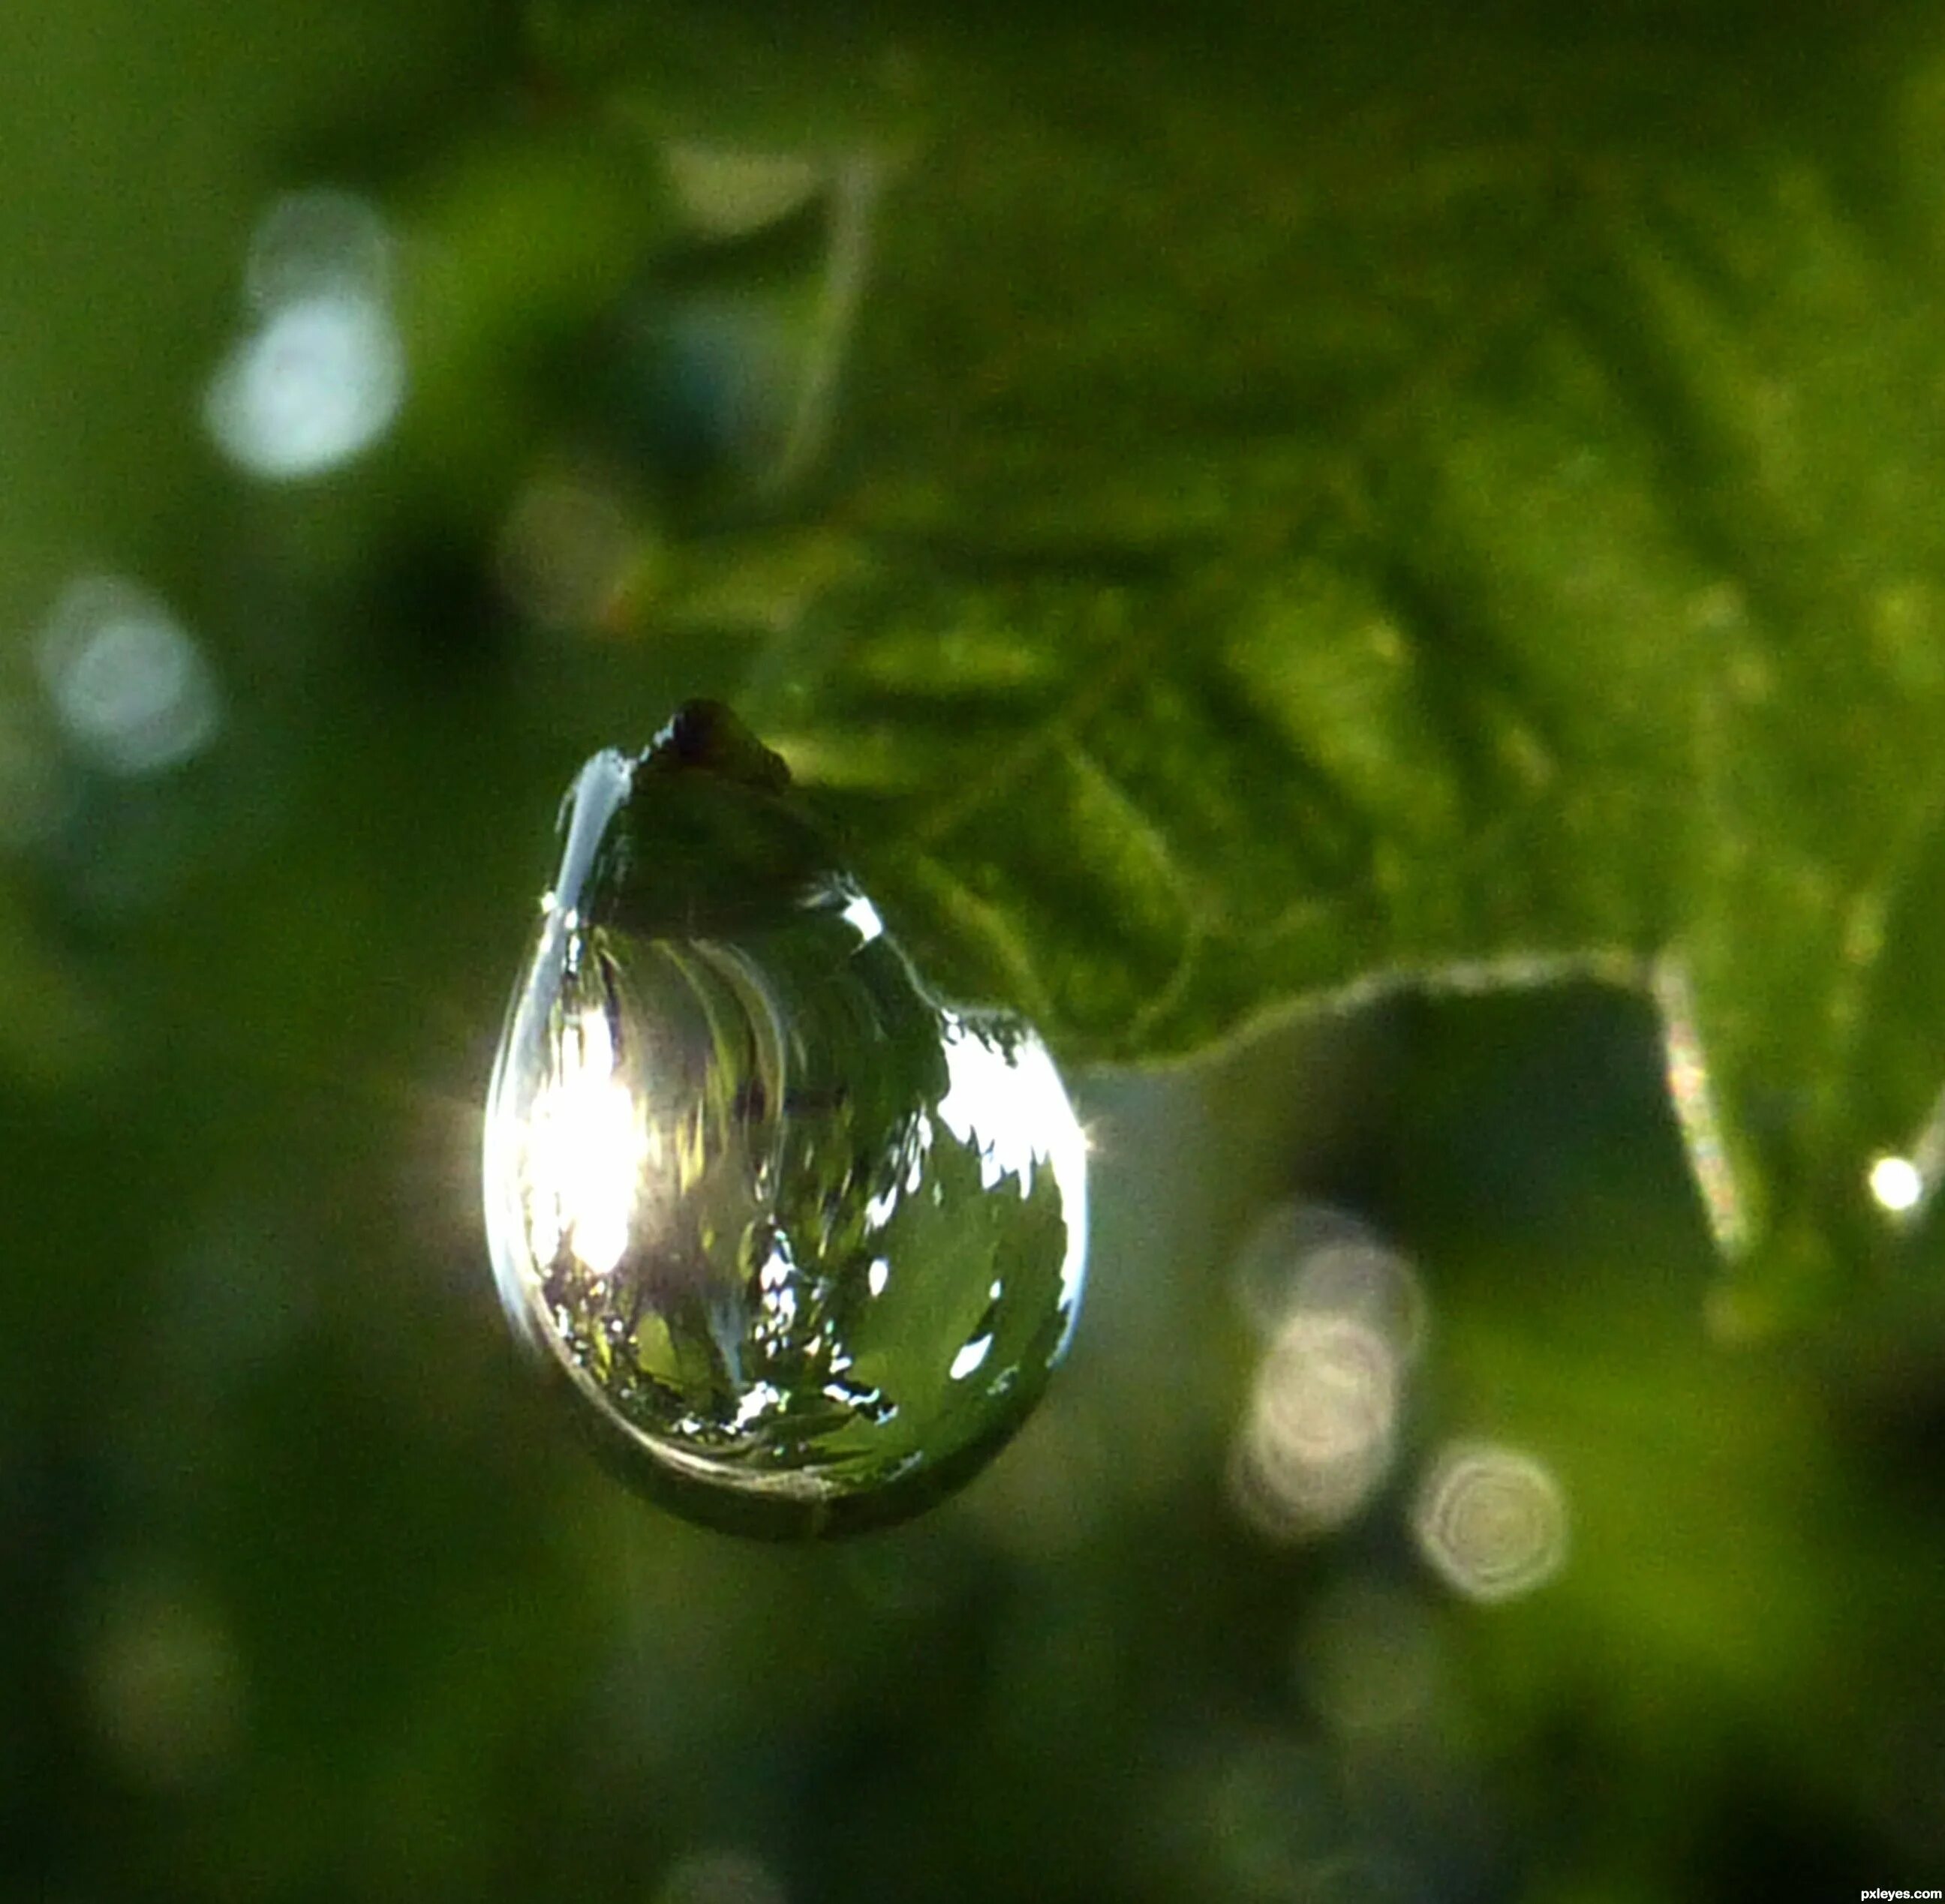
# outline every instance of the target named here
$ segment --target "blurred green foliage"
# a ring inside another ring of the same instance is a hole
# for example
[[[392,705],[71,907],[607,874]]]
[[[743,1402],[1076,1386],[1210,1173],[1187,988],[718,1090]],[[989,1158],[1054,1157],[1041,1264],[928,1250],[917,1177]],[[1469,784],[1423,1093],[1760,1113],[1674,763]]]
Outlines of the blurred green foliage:
[[[1774,1897],[1940,1881],[1943,1314],[1928,1215],[1888,1222],[1865,1178],[1881,1151],[1935,1168],[1927,1120],[1945,1069],[1939,719],[1945,595],[1945,18],[1925,5],[1120,7],[345,5],[79,2],[6,23],[0,198],[0,1166],[12,1214],[0,1320],[0,1879],[22,1898],[1406,1899]],[[960,992],[1025,1008],[1072,1062],[1184,1060],[1082,1077],[1099,1145],[1094,1285],[1074,1362],[1019,1445],[963,1499],[902,1532],[828,1549],[752,1550],[667,1521],[587,1467],[502,1342],[477,1218],[478,1102],[559,790],[592,747],[646,740],[677,699],[733,699],[843,826],[894,924]],[[1253,1522],[1233,1498],[1237,1451],[1283,1351],[1253,1335],[1233,1267],[1261,1218],[1290,1199],[1351,1212],[1410,1257],[1429,1320],[1377,1480],[1328,1526]],[[317,342],[264,357],[282,309],[246,294],[267,207],[325,185],[383,218],[405,401],[340,457],[270,482],[211,419],[219,364],[279,454],[371,373]],[[1454,1437],[1521,1450],[1551,1475],[1568,1518],[1558,1576],[1496,1606],[1455,1593],[1426,1531],[1425,1490]],[[1679,1125],[1663,1085],[1670,1012],[1721,1101],[1734,1220],[1692,1087]],[[100,577],[125,578],[117,648],[56,639]],[[220,716],[208,741],[159,723],[202,669]]]

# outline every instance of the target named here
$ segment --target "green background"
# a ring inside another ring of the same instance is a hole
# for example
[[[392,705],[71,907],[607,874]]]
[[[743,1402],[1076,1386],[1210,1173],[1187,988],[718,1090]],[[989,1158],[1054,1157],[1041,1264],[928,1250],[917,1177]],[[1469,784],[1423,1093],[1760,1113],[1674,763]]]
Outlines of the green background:
[[[1944,1070],[1945,17],[1934,7],[1638,4],[1022,8],[12,2],[0,26],[0,1887],[23,1899],[1190,1899],[1807,1898],[1945,1881],[1945,1317],[1930,1226],[1884,1224],[1863,1188],[1873,1154],[1913,1148]],[[1020,1441],[961,1497],[908,1528],[827,1548],[742,1545],[666,1519],[596,1471],[518,1363],[495,1309],[477,1209],[478,1105],[564,785],[593,747],[638,744],[695,693],[732,698],[824,804],[891,922],[950,989],[1028,1009],[1068,1064],[1097,1146],[1093,1282],[1074,1357]],[[1259,1363],[1235,1265],[1264,1213],[1293,1197],[1355,1213],[1411,1259],[1429,1317],[1389,1478],[1348,1525],[1301,1542],[1252,1530],[1226,1479]],[[389,221],[408,390],[396,429],[341,470],[278,485],[226,464],[203,427],[204,389],[254,322],[241,288],[252,228],[278,193],[325,183],[363,194]],[[223,722],[196,757],[146,775],[92,765],[46,688],[43,628],[73,578],[126,575],[168,604],[213,670]],[[1558,1577],[1497,1607],[1455,1595],[1413,1543],[1413,1491],[1452,1437],[1524,1449],[1558,1480],[1570,1531]],[[619,551],[600,600],[544,614],[508,579],[507,522],[537,481],[597,494]],[[1720,1099],[1745,1246],[1725,1260],[1666,1093],[1654,973],[1680,972]],[[733,242],[671,181],[670,150],[794,156],[815,189]]]

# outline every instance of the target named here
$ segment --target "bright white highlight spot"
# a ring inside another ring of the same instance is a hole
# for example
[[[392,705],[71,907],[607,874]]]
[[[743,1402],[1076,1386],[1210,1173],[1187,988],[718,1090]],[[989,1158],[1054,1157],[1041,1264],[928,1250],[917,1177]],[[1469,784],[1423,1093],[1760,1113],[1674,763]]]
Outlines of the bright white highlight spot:
[[[868,1287],[871,1296],[876,1297],[882,1295],[888,1283],[889,1265],[884,1258],[874,1259],[869,1265],[867,1274]]]
[[[583,1009],[568,1021],[553,1049],[552,1074],[537,1092],[525,1133],[521,1172],[534,1255],[543,1264],[554,1260],[565,1243],[591,1276],[612,1273],[625,1252],[649,1144],[643,1120],[631,1091],[615,1074],[615,1053],[606,1015],[600,1009]]]
[[[754,1382],[738,1400],[734,1419],[735,1426],[744,1431],[782,1410],[786,1400],[782,1391],[769,1382],[760,1380]]]
[[[109,576],[79,579],[63,593],[37,642],[36,659],[43,686],[72,747],[97,766],[123,776],[145,775],[176,766],[202,749],[219,724],[218,700],[214,679],[193,642],[161,602],[133,584]]]
[[[1564,1493],[1551,1471],[1530,1454],[1491,1443],[1460,1441],[1447,1446],[1419,1488],[1412,1517],[1413,1531],[1423,1557],[1447,1584],[1467,1598],[1486,1604],[1506,1601],[1531,1591],[1553,1579],[1565,1562],[1568,1519]]]
[[[233,349],[212,379],[205,405],[205,423],[218,446],[241,468],[266,480],[286,481],[322,474],[350,461],[376,442],[396,417],[405,392],[403,347],[387,309],[362,294],[328,292],[286,307]]]
[[[842,916],[858,935],[861,945],[871,943],[881,936],[883,929],[881,918],[868,897],[859,893],[849,901],[843,910]]]
[[[1882,1209],[1895,1216],[1914,1212],[1923,1200],[1925,1186],[1922,1172],[1910,1158],[1887,1154],[1876,1160],[1867,1175],[1869,1194]]]
[[[1009,1175],[1020,1178],[1023,1191],[1030,1187],[1039,1151],[1038,1138],[1045,1120],[1041,1092],[1049,1083],[1065,1109],[1065,1092],[1043,1051],[1024,1045],[1010,1052],[954,1018],[948,1018],[943,1042],[949,1080],[948,1091],[937,1104],[939,1114],[954,1136],[980,1154],[982,1186],[991,1188]],[[1031,1100],[1023,1111],[1020,1098],[1028,1093]],[[1037,1056],[1040,1064],[1029,1071],[1026,1066]]]
[[[992,1347],[993,1336],[989,1333],[970,1341],[960,1350],[953,1360],[948,1371],[950,1379],[960,1381],[974,1373],[985,1362]]]

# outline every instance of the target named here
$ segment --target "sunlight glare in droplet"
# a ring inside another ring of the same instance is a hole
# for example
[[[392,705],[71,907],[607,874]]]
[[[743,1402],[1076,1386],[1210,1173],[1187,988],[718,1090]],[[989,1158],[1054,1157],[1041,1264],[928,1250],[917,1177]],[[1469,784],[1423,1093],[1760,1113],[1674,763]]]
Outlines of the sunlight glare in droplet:
[[[1460,1441],[1448,1445],[1435,1461],[1419,1490],[1412,1517],[1413,1532],[1423,1557],[1448,1585],[1469,1599],[1486,1604],[1507,1601],[1533,1591],[1555,1577],[1565,1562],[1568,1519],[1564,1492],[1550,1469],[1530,1453],[1486,1442]]]
[[[612,1272],[625,1252],[649,1143],[634,1096],[616,1073],[613,1044],[606,1017],[600,1009],[577,1013],[559,1036],[555,1074],[537,1094],[524,1139],[523,1185],[535,1234],[552,1251],[566,1242],[590,1274],[603,1277]]]
[[[146,590],[118,577],[95,576],[78,578],[63,592],[38,639],[35,656],[43,686],[71,745],[93,764],[119,775],[141,776],[177,766],[204,748],[219,725],[218,699],[214,680],[197,646],[166,607]]]

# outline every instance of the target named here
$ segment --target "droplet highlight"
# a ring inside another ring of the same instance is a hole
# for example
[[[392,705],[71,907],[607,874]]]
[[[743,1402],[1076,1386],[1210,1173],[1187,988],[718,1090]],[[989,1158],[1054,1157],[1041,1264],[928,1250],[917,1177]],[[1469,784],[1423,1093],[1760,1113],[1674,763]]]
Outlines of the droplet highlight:
[[[564,1385],[598,1445],[653,1498],[703,1523],[784,1539],[845,1533],[905,1517],[969,1478],[1020,1425],[1068,1344],[1081,1296],[1087,1239],[1086,1139],[1039,1036],[1016,1015],[948,1006],[928,988],[791,787],[784,766],[720,707],[692,703],[639,758],[604,751],[581,769],[563,811],[563,855],[515,993],[489,1095],[482,1160],[488,1234],[501,1298],[518,1335]]]

